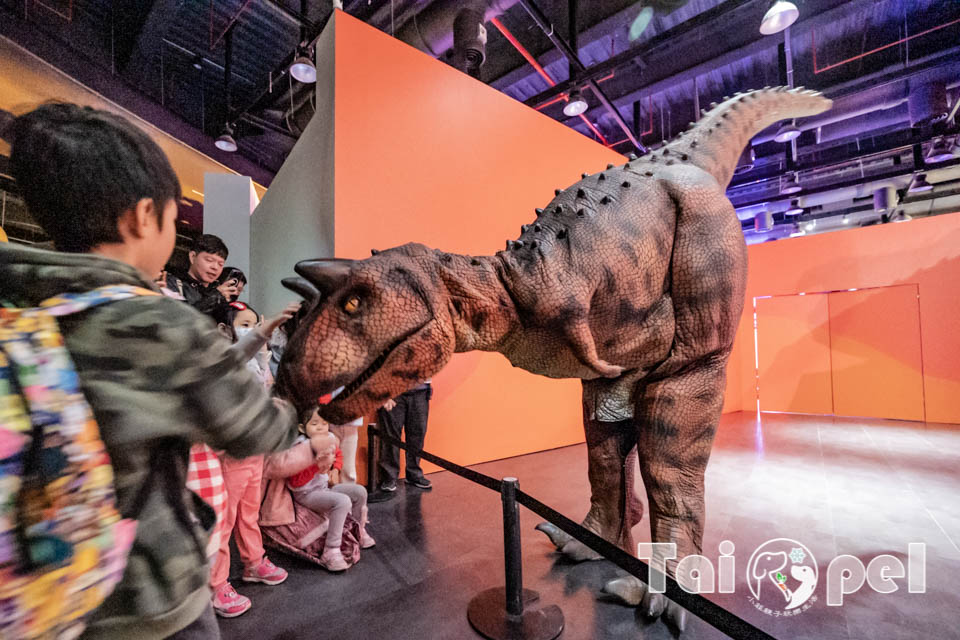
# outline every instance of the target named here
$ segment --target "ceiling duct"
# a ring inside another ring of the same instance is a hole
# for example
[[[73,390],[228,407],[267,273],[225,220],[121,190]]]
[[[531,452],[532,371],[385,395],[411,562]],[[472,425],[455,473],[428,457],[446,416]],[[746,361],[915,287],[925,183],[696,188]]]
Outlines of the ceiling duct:
[[[946,83],[937,82],[932,82],[911,88],[909,99],[909,110],[910,122],[913,127],[926,125],[943,119],[948,114],[947,93]]]
[[[487,40],[487,34],[484,25],[484,14],[474,9],[462,9],[456,15],[453,22],[453,64],[460,70],[475,78],[479,78],[480,68],[485,58],[485,47]]]
[[[517,0],[474,0],[465,2],[461,0],[439,0],[430,4],[399,27],[396,32],[396,38],[436,58],[440,58],[455,45],[455,32],[460,32],[464,51],[471,51],[470,42],[478,42],[480,31],[474,29],[474,25],[482,25],[493,18],[498,17],[517,2]],[[484,56],[484,48],[479,48],[481,63]],[[475,46],[471,57],[476,58],[477,50]],[[460,16],[459,31],[456,25]],[[482,42],[485,46],[485,30]]]

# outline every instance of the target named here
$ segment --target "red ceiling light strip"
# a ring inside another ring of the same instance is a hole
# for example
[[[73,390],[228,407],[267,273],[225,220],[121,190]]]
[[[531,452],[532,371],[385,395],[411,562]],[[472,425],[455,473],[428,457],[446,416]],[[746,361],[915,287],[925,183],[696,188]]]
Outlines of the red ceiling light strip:
[[[915,38],[920,37],[944,28],[960,23],[960,19],[957,19],[909,36],[908,36],[866,52],[838,62],[830,64],[822,68],[818,67],[816,42],[815,35],[815,30],[811,29],[812,51],[814,73],[819,74],[828,70],[836,68],[906,42]]]
[[[504,36],[524,58],[544,79],[551,87],[557,84],[538,62],[500,21],[497,17],[490,20]],[[580,117],[583,121],[594,134],[604,145],[608,144],[607,140],[599,131],[582,113]],[[558,100],[568,100],[569,96],[563,93]]]

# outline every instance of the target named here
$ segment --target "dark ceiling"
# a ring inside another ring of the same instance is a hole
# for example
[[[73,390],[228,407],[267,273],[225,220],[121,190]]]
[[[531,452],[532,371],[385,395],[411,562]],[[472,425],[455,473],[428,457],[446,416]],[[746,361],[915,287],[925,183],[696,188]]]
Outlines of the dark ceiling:
[[[909,113],[908,97],[932,82],[944,86],[950,105],[956,103],[960,69],[960,2],[939,0],[795,0],[801,16],[791,29],[788,52],[783,34],[762,37],[757,28],[771,0],[600,0],[585,2],[562,0],[488,0],[487,29],[486,59],[479,71],[480,80],[623,153],[637,150],[630,137],[651,148],[681,131],[708,104],[738,91],[787,82],[787,59],[792,60],[795,84],[819,89],[835,99],[839,118],[798,124],[803,131],[795,151],[762,135],[754,141],[755,161],[736,176],[729,195],[739,208],[779,197],[779,179],[796,171],[812,174],[858,161],[862,180],[889,170],[889,163],[864,168],[864,159],[885,158],[898,166],[905,160],[917,171],[926,168],[913,149],[919,144],[921,157],[936,136],[956,133],[956,124],[939,113],[919,121]],[[300,42],[312,43],[331,14],[332,2],[313,0],[0,0],[0,33],[225,164],[268,184],[312,114],[312,85],[298,84],[287,71]],[[470,2],[443,0],[345,0],[343,10],[385,32],[400,35],[416,15],[422,30],[431,11],[451,17]],[[566,41],[574,40],[584,70],[575,75],[576,87],[595,81],[617,111],[604,106],[595,92],[584,90],[590,108],[583,117],[568,118],[561,113],[573,66],[532,17],[527,5],[538,7],[556,35]],[[212,147],[226,120],[236,122],[239,153],[225,154]],[[653,20],[639,36],[631,41],[630,26],[645,3],[655,7]],[[539,62],[556,87],[535,70],[506,36],[507,32]],[[232,46],[229,108],[224,80],[227,52]],[[575,29],[571,30],[570,12],[576,13]],[[837,186],[823,182],[813,190]],[[449,50],[439,57],[452,62]]]

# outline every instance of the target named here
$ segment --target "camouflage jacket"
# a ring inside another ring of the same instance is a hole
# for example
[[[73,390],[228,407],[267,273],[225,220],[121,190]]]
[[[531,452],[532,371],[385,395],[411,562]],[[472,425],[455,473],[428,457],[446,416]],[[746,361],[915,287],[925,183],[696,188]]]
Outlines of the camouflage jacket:
[[[114,467],[116,490],[121,513],[139,520],[137,535],[122,582],[97,611],[84,638],[165,638],[195,620],[209,603],[209,567],[202,551],[207,539],[208,507],[185,488],[188,449],[192,443],[205,442],[238,458],[289,448],[298,434],[292,409],[276,407],[244,365],[243,356],[218,334],[211,320],[176,299],[146,296],[107,304],[61,319],[61,327],[87,399],[93,410]],[[60,253],[0,244],[0,304],[30,307],[56,294],[83,291],[109,284],[127,284],[153,288],[135,269],[122,263],[91,255]],[[137,500],[146,482],[145,500]]]

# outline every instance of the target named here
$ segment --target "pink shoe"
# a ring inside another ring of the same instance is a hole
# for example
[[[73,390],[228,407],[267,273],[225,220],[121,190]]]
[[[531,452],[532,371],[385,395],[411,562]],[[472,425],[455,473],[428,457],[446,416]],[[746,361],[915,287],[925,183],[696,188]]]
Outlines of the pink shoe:
[[[342,572],[349,568],[349,563],[347,562],[339,548],[325,548],[323,553],[319,561],[321,565],[329,571],[334,572]]]
[[[258,582],[273,586],[283,583],[288,577],[288,573],[283,569],[276,566],[265,556],[259,564],[254,566],[245,568],[242,577],[243,582]]]
[[[230,618],[240,616],[251,608],[252,604],[249,598],[238,594],[229,583],[225,583],[216,590],[213,596],[212,604],[216,614],[221,617]]]
[[[367,532],[365,526],[360,528],[360,545],[361,549],[368,549],[374,547],[376,544],[376,542],[372,536]]]

